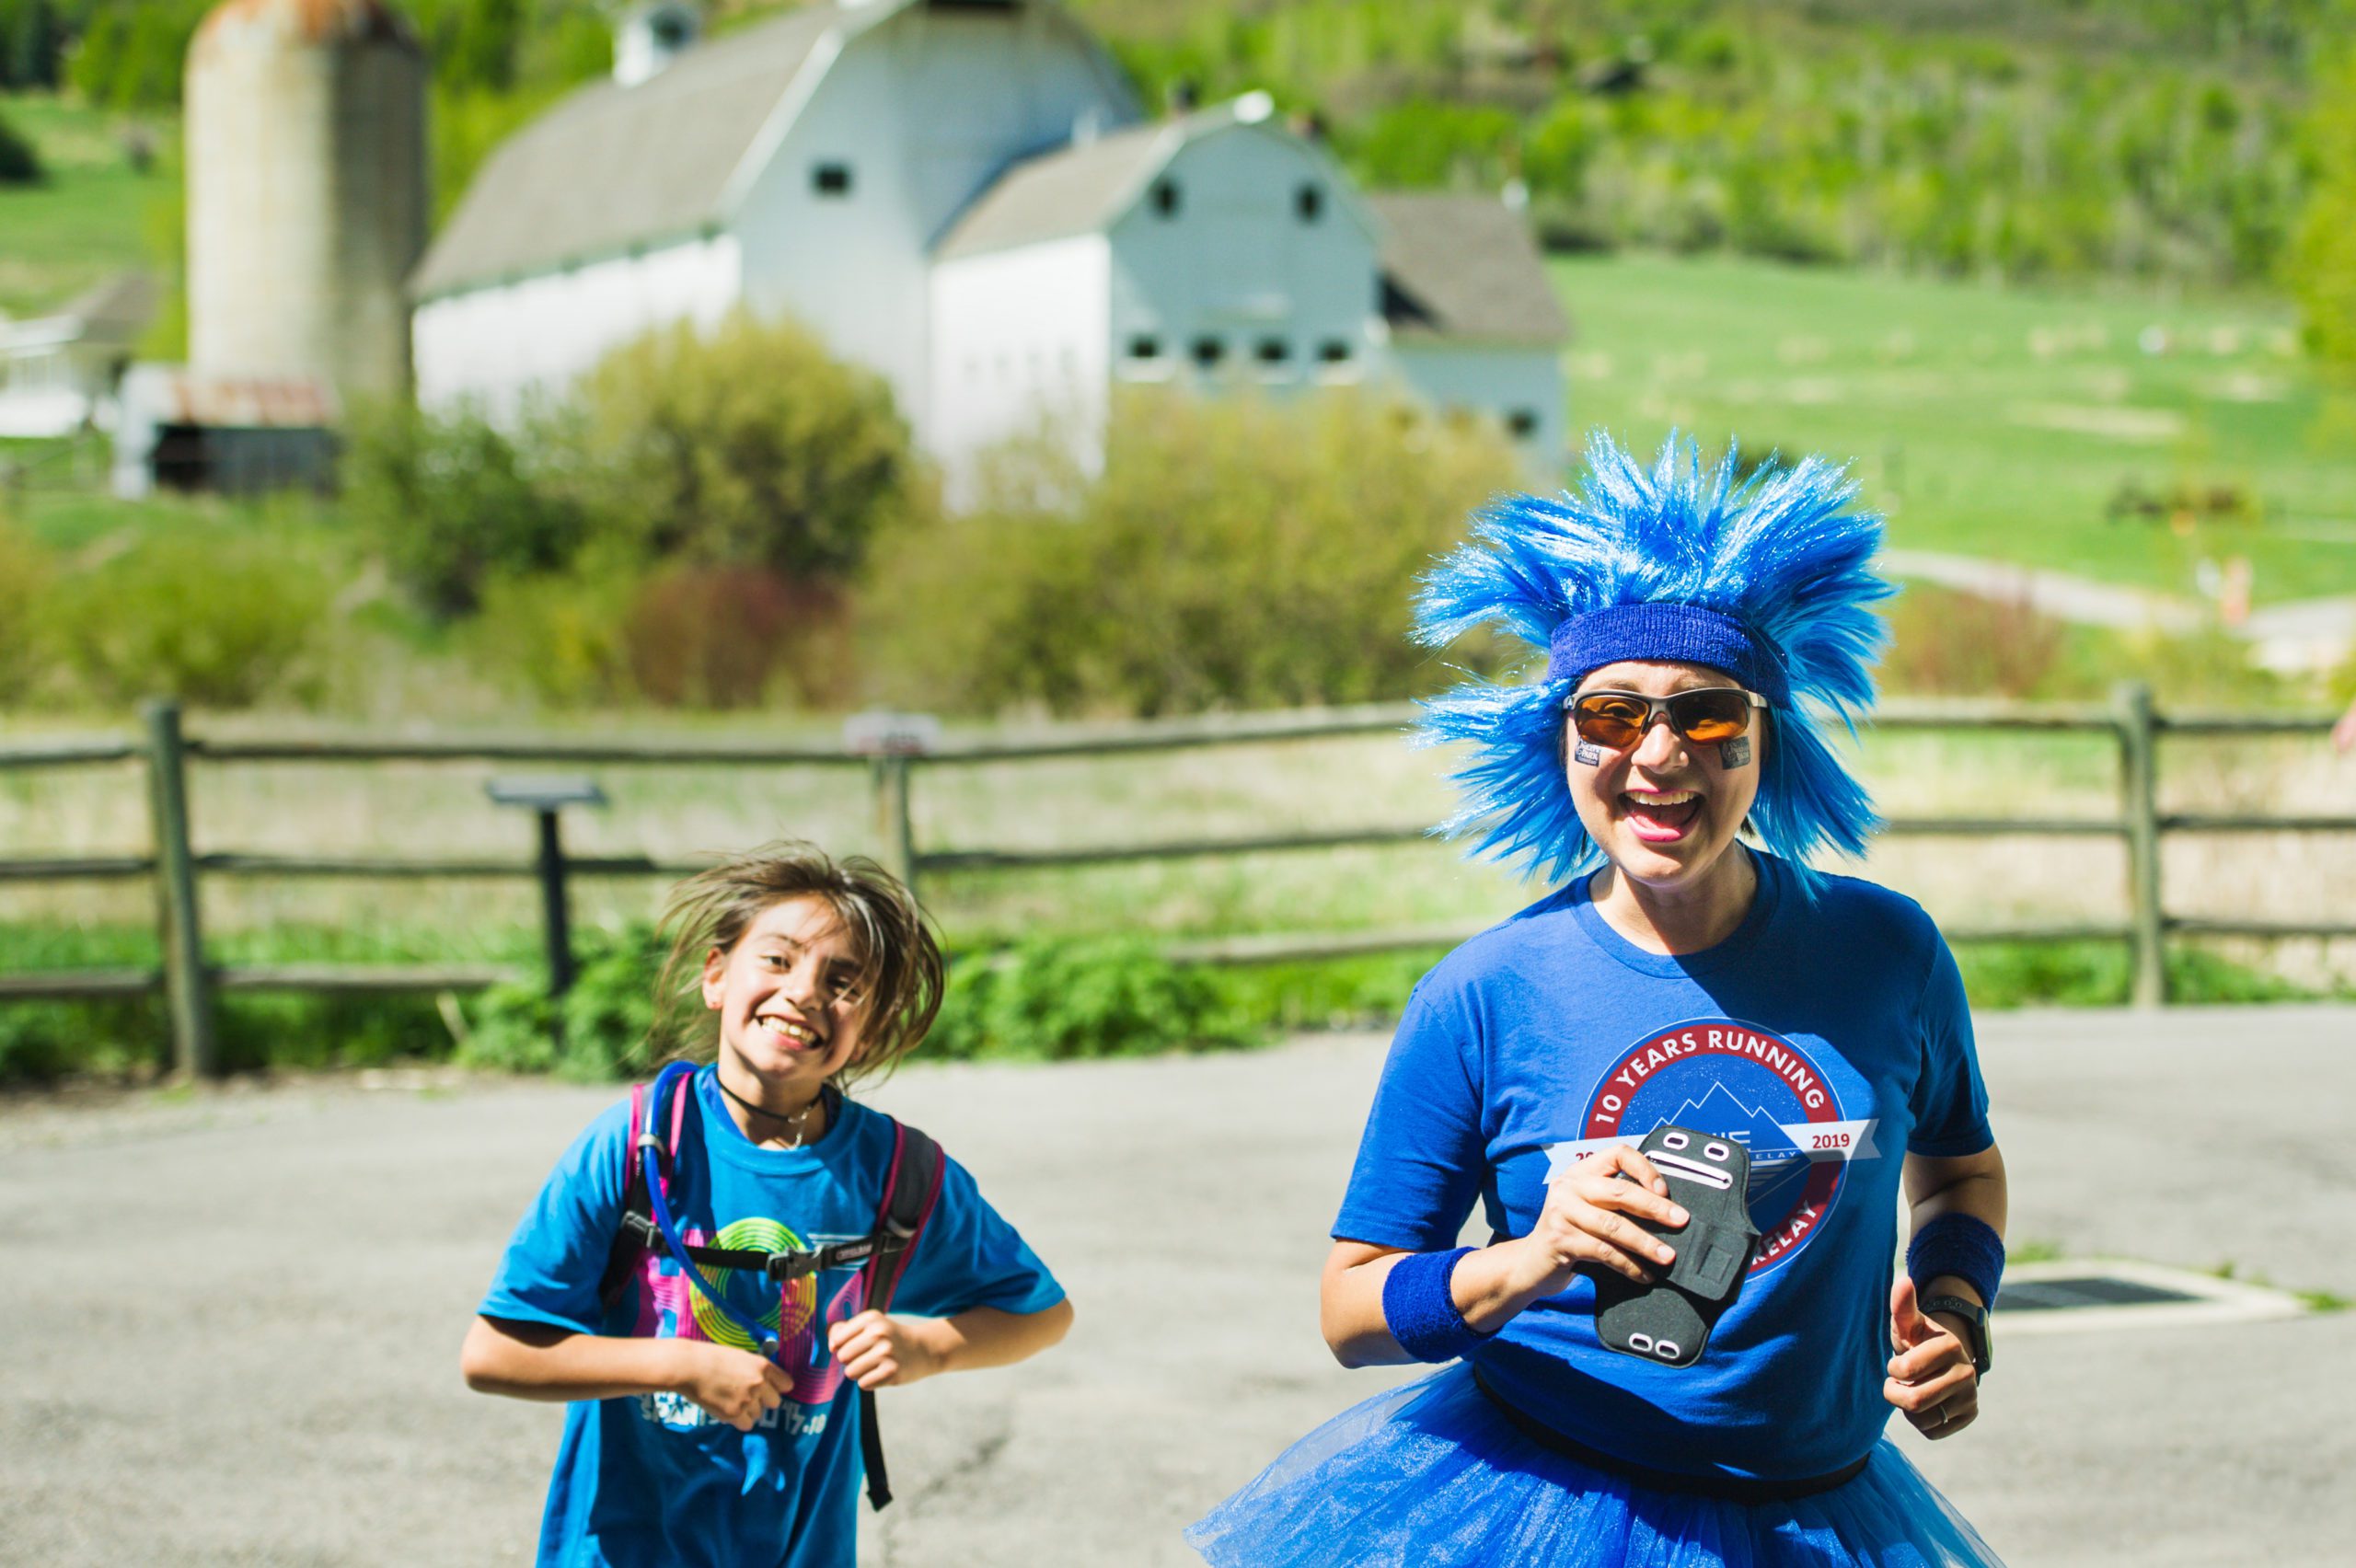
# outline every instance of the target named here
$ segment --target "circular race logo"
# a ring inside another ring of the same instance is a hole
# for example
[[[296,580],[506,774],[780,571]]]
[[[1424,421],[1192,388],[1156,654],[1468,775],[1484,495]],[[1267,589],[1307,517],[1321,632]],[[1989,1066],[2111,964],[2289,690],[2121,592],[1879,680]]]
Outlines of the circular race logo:
[[[817,1280],[809,1274],[779,1287],[759,1273],[697,1264],[705,1282],[747,1319],[773,1331],[780,1343],[788,1343],[812,1320],[816,1309]],[[709,1245],[722,1249],[772,1252],[800,1250],[804,1244],[791,1229],[770,1218],[755,1217],[736,1220],[723,1228]],[[708,1340],[756,1353],[762,1348],[698,1291],[689,1293],[695,1322]]]
[[[1606,1071],[1589,1100],[1576,1150],[1581,1155],[1617,1142],[1635,1143],[1658,1126],[1673,1124],[1742,1144],[1750,1159],[1748,1212],[1761,1239],[1750,1271],[1756,1275],[1778,1265],[1804,1245],[1826,1218],[1843,1184],[1848,1159],[1873,1156],[1870,1123],[1845,1120],[1833,1086],[1806,1052],[1782,1037],[1732,1020],[1685,1022],[1640,1041]]]

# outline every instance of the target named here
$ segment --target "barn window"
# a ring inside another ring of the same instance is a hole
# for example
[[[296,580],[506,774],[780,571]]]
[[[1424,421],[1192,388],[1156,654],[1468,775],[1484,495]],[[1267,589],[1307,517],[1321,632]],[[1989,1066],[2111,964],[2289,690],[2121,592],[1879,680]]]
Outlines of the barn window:
[[[1161,346],[1159,338],[1149,334],[1140,334],[1131,338],[1128,346],[1129,358],[1139,360],[1152,360],[1161,357]]]
[[[852,186],[852,172],[848,163],[829,162],[814,166],[813,171],[813,188],[817,193],[826,196],[844,196],[850,192]]]
[[[1296,194],[1296,209],[1299,218],[1304,223],[1316,223],[1322,216],[1324,204],[1324,192],[1319,184],[1309,182],[1299,186]]]
[[[1517,439],[1526,439],[1536,433],[1540,426],[1540,417],[1536,411],[1527,409],[1518,409],[1509,413],[1507,421],[1508,432]]]
[[[1281,338],[1271,337],[1260,340],[1255,348],[1256,358],[1265,364],[1282,364],[1290,359],[1290,347],[1288,342]]]
[[[1322,342],[1319,349],[1319,359],[1329,365],[1347,363],[1352,356],[1351,346],[1345,340],[1329,339]]]
[[[1222,340],[1215,336],[1204,336],[1195,340],[1192,345],[1192,355],[1196,363],[1207,368],[1218,365],[1225,356],[1225,345]]]
[[[1155,211],[1163,217],[1175,217],[1181,205],[1180,189],[1174,179],[1164,178],[1156,180],[1150,189],[1150,200]]]

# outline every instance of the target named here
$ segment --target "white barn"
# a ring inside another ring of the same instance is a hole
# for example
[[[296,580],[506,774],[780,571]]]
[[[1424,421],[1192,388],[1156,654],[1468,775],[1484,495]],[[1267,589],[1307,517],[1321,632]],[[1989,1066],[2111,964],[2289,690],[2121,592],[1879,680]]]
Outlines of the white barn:
[[[495,152],[411,279],[417,394],[429,408],[473,399],[503,419],[537,388],[559,388],[624,340],[681,318],[710,324],[737,306],[803,319],[839,353],[884,375],[919,439],[956,476],[976,449],[1054,415],[1091,440],[1115,383],[1165,380],[1282,388],[1389,376],[1436,403],[1496,414],[1542,467],[1560,461],[1565,415],[1559,353],[1568,330],[1519,215],[1486,198],[1363,199],[1322,146],[1276,122],[1263,94],[1160,122],[1144,120],[1122,74],[1093,38],[1050,0],[824,0],[710,42],[695,43],[676,3],[636,13],[616,80],[581,89]],[[1459,222],[1424,221],[1453,202]]]

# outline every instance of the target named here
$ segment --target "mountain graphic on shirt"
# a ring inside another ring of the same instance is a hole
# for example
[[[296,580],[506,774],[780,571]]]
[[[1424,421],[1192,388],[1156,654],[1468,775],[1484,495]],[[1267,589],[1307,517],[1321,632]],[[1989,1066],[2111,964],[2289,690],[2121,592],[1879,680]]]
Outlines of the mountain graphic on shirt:
[[[1689,1099],[1662,1121],[1742,1143],[1751,1160],[1746,1204],[1756,1226],[1781,1216],[1795,1202],[1798,1186],[1806,1181],[1810,1166],[1806,1155],[1784,1135],[1779,1124],[1759,1108],[1743,1103],[1721,1083],[1715,1083],[1699,1100]]]

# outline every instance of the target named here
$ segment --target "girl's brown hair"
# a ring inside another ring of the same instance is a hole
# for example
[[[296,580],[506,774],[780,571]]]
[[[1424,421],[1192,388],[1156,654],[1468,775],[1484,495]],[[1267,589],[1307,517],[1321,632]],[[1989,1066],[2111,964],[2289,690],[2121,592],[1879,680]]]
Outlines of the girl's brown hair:
[[[865,857],[835,858],[808,841],[780,840],[723,859],[676,884],[666,899],[661,923],[672,940],[658,982],[650,1055],[708,1061],[717,1049],[717,1030],[705,1029],[699,986],[705,958],[713,949],[727,953],[765,910],[791,898],[814,897],[829,906],[849,941],[860,968],[854,984],[863,1040],[860,1054],[835,1076],[839,1088],[882,1076],[922,1042],[941,1005],[945,963],[936,934],[912,893],[885,869]]]

